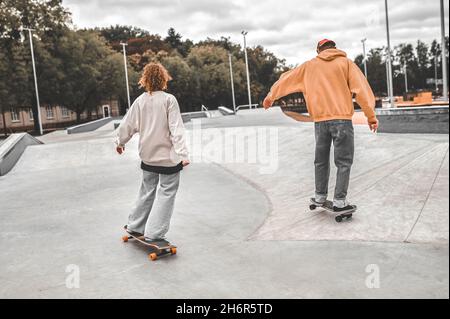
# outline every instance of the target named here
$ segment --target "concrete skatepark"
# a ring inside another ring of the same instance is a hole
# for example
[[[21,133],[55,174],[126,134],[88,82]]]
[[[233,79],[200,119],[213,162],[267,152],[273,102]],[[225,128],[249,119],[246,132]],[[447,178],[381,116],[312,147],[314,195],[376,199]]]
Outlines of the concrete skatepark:
[[[449,215],[448,134],[372,134],[365,125],[355,126],[356,150],[349,199],[359,207],[352,221],[337,224],[331,215],[319,211],[309,212],[308,201],[314,186],[313,169],[314,140],[312,123],[299,123],[287,117],[278,109],[240,111],[236,115],[192,120],[186,126],[190,148],[195,150],[192,166],[184,169],[169,237],[179,248],[179,255],[152,262],[148,260],[145,248],[133,243],[121,243],[122,227],[134,202],[141,179],[136,136],[127,146],[125,154],[119,157],[114,150],[114,127],[112,122],[92,132],[73,134],[57,131],[38,138],[45,144],[28,147],[12,171],[0,178],[1,213],[2,217],[0,265],[0,296],[6,298],[319,298],[449,298]],[[244,141],[262,141],[271,157],[250,156],[237,161],[225,160],[236,148],[236,144],[226,142],[237,136],[245,136]],[[76,265],[80,272],[80,287],[71,289],[66,286],[68,265]],[[367,285],[367,279],[374,265],[379,271],[379,288]],[[335,179],[333,169],[330,187]]]

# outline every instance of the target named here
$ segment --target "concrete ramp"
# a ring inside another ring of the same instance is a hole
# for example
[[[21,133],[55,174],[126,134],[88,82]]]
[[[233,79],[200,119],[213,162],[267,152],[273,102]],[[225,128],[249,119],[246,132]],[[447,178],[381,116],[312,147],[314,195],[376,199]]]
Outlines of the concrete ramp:
[[[22,175],[37,171],[44,171],[60,169],[73,170],[82,167],[110,167],[123,164],[133,160],[138,161],[138,154],[134,151],[125,152],[123,156],[118,156],[115,152],[114,142],[110,138],[100,138],[91,140],[75,141],[71,141],[63,143],[55,143],[33,146],[27,148],[14,168],[11,172],[12,175]],[[137,140],[133,138],[128,147],[132,150],[135,149]]]
[[[13,134],[0,144],[0,176],[8,173],[12,169],[28,146],[41,144],[43,143],[32,136],[26,133],[19,133],[17,134]]]
[[[5,176],[0,176],[0,238],[2,245],[0,252],[0,298],[321,298],[449,298],[448,221],[448,135],[413,135],[371,134],[365,126],[356,127],[356,155],[349,197],[359,208],[351,222],[338,224],[326,213],[308,211],[308,201],[314,188],[314,141],[312,123],[298,123],[275,111],[241,111],[236,116],[201,119],[202,129],[188,130],[187,138],[193,157],[193,164],[183,171],[168,238],[180,248],[178,255],[151,263],[143,246],[121,242],[123,227],[133,206],[141,181],[140,161],[137,152],[137,136],[131,140],[122,156],[115,154],[113,130],[108,129],[70,135],[57,133],[44,137],[46,145],[28,146],[14,169]],[[367,289],[367,265],[380,267],[380,289]],[[66,287],[68,266],[80,269],[80,286],[77,290]],[[266,156],[253,158],[247,147],[236,146],[237,135],[244,143],[259,142]],[[214,160],[214,153],[223,155],[222,160]],[[235,154],[246,155],[238,159]]]
[[[266,194],[272,205],[271,213],[261,228],[249,238],[256,240],[329,240],[444,243],[449,241],[448,176],[448,136],[432,135],[411,135],[371,134],[365,126],[356,127],[356,152],[349,192],[349,200],[359,207],[352,221],[339,224],[335,222],[333,216],[321,210],[309,211],[309,199],[314,193],[314,145],[313,128],[311,124],[303,124],[296,127],[279,127],[270,134],[278,139],[278,149],[274,149],[272,159],[276,168],[273,172],[262,174],[261,169],[268,164],[230,163],[219,163],[224,168],[250,182]],[[228,129],[224,128],[208,135],[208,128],[202,132],[207,142],[210,135],[219,137],[216,142],[209,142],[209,153],[215,145],[221,145],[219,138],[226,136]],[[336,171],[332,163],[329,195],[332,200],[334,179]],[[258,131],[249,129],[241,134],[255,135],[252,140],[258,141]],[[228,154],[233,152],[234,143],[224,152]]]

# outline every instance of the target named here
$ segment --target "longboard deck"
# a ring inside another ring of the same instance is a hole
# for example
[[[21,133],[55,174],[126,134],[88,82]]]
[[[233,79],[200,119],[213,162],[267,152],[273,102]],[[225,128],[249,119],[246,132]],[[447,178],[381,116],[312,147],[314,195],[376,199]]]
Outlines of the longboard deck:
[[[310,203],[310,210],[322,209],[331,213],[336,214],[335,220],[339,223],[343,221],[343,218],[348,219],[352,218],[354,212],[355,213],[357,209],[356,205],[354,209],[338,212],[334,211],[333,206],[333,202],[332,202],[328,200],[323,204],[322,205],[316,202],[315,202],[313,198],[311,198]]]
[[[132,239],[150,248],[151,248],[151,253],[148,255],[150,260],[154,261],[161,257],[169,255],[175,255],[177,252],[177,246],[173,245],[166,241],[160,241],[150,242],[146,241],[144,236],[136,236],[128,232],[125,227],[127,234],[121,238],[123,242],[127,242]]]

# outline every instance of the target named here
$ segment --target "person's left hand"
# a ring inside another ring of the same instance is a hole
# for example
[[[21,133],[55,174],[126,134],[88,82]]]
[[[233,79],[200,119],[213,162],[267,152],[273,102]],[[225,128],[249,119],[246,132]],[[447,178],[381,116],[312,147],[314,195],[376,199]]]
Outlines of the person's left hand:
[[[375,133],[376,133],[378,129],[379,123],[378,119],[373,120],[375,121],[369,123],[369,127],[372,132]]]
[[[190,161],[188,160],[183,160],[182,162],[182,166],[185,167],[189,165],[190,165]]]
[[[272,106],[273,105],[273,101],[268,97],[266,97],[263,102],[263,106],[265,110],[266,108],[266,110]]]

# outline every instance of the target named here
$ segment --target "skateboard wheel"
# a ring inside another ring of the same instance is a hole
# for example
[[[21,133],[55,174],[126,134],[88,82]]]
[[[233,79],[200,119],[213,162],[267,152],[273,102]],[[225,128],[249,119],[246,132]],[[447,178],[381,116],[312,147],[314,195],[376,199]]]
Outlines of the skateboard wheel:
[[[340,221],[341,223],[343,219],[342,216],[336,216],[335,218],[336,222],[340,223]]]
[[[177,248],[173,247],[170,249],[170,253],[173,255],[177,254]]]
[[[152,253],[150,254],[149,255],[149,259],[153,261],[157,260],[158,257],[156,253]]]
[[[314,210],[318,207],[316,205],[312,204],[309,206],[310,210]]]
[[[128,242],[129,238],[128,236],[123,236],[122,239],[123,242]]]

